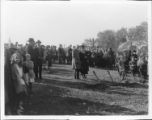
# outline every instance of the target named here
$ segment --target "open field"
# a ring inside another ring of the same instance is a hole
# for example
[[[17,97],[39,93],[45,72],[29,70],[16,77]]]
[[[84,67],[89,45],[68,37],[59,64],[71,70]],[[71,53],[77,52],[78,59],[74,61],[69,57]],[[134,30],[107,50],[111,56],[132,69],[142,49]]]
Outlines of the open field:
[[[113,81],[111,79],[106,70],[95,68],[90,68],[87,80],[75,80],[73,76],[73,71],[71,65],[61,65],[53,64],[50,71],[43,71],[43,81],[34,83],[33,88],[34,93],[30,99],[25,105],[25,110],[24,114],[27,115],[144,115],[148,113],[148,84],[139,84],[139,77],[134,80],[129,75],[129,83],[124,83],[124,81],[120,82],[119,74],[115,71],[110,71]],[[100,80],[98,82],[92,71],[95,71],[98,76]]]

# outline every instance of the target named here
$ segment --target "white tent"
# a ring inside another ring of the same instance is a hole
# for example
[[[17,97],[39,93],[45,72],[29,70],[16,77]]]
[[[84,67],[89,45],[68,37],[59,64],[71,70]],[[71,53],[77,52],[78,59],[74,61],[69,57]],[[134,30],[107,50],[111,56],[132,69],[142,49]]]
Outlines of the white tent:
[[[123,43],[118,47],[118,51],[121,52],[128,50],[130,50],[134,47],[138,50],[140,50],[144,48],[148,48],[148,42],[144,41],[128,41],[124,43]]]

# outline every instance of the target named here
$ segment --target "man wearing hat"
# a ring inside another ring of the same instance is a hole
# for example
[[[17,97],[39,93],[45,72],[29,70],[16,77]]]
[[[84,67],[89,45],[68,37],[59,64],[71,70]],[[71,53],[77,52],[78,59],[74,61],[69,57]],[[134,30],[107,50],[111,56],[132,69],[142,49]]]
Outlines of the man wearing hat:
[[[36,47],[35,49],[36,43],[33,38],[29,38],[28,42],[29,42],[27,49],[27,53],[30,54],[31,58],[32,62],[33,60],[34,66],[34,71],[36,75],[36,70],[38,65],[37,64],[38,59],[37,58],[36,49],[35,51]],[[36,77],[37,79],[37,76]]]
[[[42,70],[43,56],[43,50],[41,46],[41,42],[39,39],[36,43],[36,46],[34,51],[36,52],[34,52],[35,56],[35,62],[34,69],[35,75],[37,79],[40,78],[38,79],[42,79]]]
[[[65,52],[63,48],[62,44],[60,44],[58,50],[58,56],[59,64],[61,64],[65,63]]]
[[[35,54],[34,56],[34,50],[35,42],[33,38],[29,38],[28,43],[29,41],[28,49],[27,47],[27,52],[31,55],[31,59],[34,63]]]

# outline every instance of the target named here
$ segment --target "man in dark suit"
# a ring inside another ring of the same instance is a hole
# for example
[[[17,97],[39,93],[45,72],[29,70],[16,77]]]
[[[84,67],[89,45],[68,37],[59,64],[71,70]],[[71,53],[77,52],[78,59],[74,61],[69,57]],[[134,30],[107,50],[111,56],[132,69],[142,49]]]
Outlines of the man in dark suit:
[[[58,49],[58,56],[59,64],[64,64],[65,62],[65,52],[62,45],[60,44],[59,48]]]
[[[31,55],[31,59],[34,63],[35,60],[34,57],[35,59],[34,50],[35,42],[33,38],[29,38],[28,43],[29,41],[28,49],[27,47],[27,52]]]
[[[71,64],[72,62],[72,47],[71,49],[72,45],[71,44],[68,48],[67,55],[67,64]]]
[[[34,69],[35,75],[37,79],[42,79],[42,70],[43,56],[43,50],[41,46],[41,42],[39,39],[36,43],[37,45],[34,50],[35,58],[35,64]]]

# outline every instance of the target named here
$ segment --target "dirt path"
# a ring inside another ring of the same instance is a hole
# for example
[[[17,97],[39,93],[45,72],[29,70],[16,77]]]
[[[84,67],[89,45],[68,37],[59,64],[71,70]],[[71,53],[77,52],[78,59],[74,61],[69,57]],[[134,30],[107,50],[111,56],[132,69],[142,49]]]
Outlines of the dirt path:
[[[129,77],[131,83],[126,84],[124,83],[120,83],[119,76],[116,71],[110,71],[114,82],[112,82],[109,76],[105,70],[91,68],[89,72],[88,79],[86,80],[77,80],[73,79],[73,71],[70,65],[60,65],[54,64],[50,71],[43,71],[43,81],[40,83],[34,83],[34,94],[31,98],[29,103],[28,101],[25,106],[25,114],[32,115],[136,115],[141,114],[139,115],[147,114],[148,110],[148,89],[147,85],[143,85],[138,83],[137,84],[138,78],[136,82]],[[100,82],[97,84],[95,76],[94,76],[92,71],[95,71],[100,78]]]

